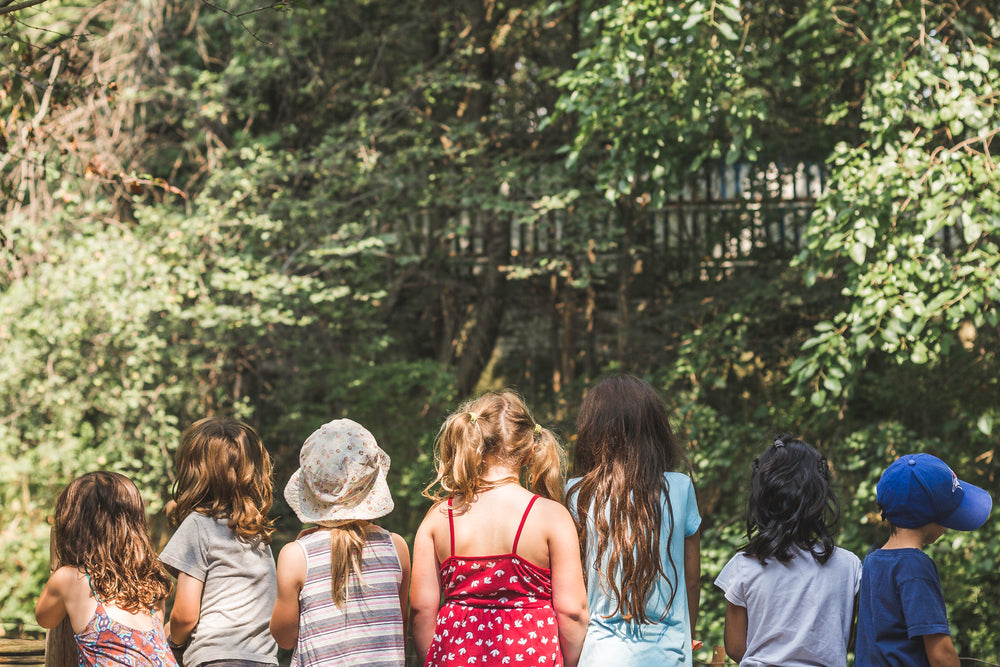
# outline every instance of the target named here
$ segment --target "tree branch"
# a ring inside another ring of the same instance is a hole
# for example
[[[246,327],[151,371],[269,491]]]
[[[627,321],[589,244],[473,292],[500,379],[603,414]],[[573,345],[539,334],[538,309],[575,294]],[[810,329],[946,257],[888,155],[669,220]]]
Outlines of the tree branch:
[[[202,0],[203,4],[214,9],[237,19],[243,29],[256,40],[260,43],[270,45],[270,43],[264,41],[258,37],[256,33],[249,28],[241,17],[270,9],[283,4],[280,0],[274,0],[268,5],[241,12],[233,12],[212,3],[207,0]],[[35,0],[40,2],[45,0]]]
[[[7,4],[0,5],[0,16],[15,12],[19,10],[43,3],[47,0],[25,0],[16,4],[10,5],[8,0]]]

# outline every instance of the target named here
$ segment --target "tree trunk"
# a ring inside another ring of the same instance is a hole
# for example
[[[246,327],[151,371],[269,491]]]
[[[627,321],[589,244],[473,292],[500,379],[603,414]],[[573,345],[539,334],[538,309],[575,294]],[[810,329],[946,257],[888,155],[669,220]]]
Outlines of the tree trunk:
[[[461,396],[467,396],[472,393],[490,359],[500,333],[500,327],[506,304],[506,276],[501,267],[509,260],[509,236],[505,224],[489,213],[484,241],[487,249],[481,288],[475,296],[471,309],[471,314],[462,325],[460,332],[452,347],[455,352],[457,387]]]
[[[630,288],[632,277],[632,251],[634,228],[634,208],[630,202],[620,201],[618,211],[622,232],[619,254],[617,301],[618,313],[617,348],[617,356],[622,368],[626,370],[630,368],[630,356],[629,352],[630,338],[630,310],[629,306]]]

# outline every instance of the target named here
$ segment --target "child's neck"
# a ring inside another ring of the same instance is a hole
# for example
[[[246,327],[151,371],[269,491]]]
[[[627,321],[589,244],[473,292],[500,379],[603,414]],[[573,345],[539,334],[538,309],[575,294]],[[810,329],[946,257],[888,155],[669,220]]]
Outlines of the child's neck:
[[[510,483],[519,484],[518,470],[509,466],[497,462],[489,465],[480,478],[484,482],[498,485]]]
[[[885,550],[891,550],[909,548],[921,549],[937,540],[943,534],[944,529],[937,524],[929,524],[918,528],[904,528],[896,527],[894,532],[882,548]]]

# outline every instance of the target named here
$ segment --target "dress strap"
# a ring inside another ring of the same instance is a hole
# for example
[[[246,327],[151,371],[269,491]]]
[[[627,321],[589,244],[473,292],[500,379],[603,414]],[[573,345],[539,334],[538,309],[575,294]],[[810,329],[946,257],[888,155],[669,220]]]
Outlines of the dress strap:
[[[84,570],[87,581],[91,591],[93,595],[97,602],[103,604],[103,602],[97,593],[94,589],[91,579],[88,571]]]
[[[512,547],[511,553],[516,555],[518,542],[526,519],[534,503],[540,496],[536,494],[530,500],[522,516]]]
[[[455,551],[455,546],[454,525],[453,518],[452,499],[450,496],[447,501],[448,505],[448,512],[450,536],[450,555],[454,557]]]

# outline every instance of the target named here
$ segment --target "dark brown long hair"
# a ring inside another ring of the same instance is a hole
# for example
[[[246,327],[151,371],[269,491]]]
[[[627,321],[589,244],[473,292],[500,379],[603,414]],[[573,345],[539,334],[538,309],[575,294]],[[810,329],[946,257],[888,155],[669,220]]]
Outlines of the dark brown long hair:
[[[240,421],[216,418],[205,418],[194,423],[183,434],[177,457],[178,478],[172,491],[176,505],[170,513],[171,520],[177,525],[193,511],[210,517],[227,519],[230,527],[239,538],[249,541],[257,538],[268,544],[274,530],[272,521],[267,517],[273,501],[272,470],[271,460],[258,435],[252,427]]]
[[[170,590],[170,580],[149,540],[143,501],[137,488],[129,478],[114,472],[99,471],[86,474],[70,483],[58,496],[53,520],[55,537],[54,544],[58,564],[79,568],[89,575],[91,585],[98,598],[133,613],[150,611],[158,601],[166,597]]]
[[[528,486],[537,495],[563,502],[563,450],[553,432],[537,424],[519,395],[509,390],[490,392],[464,404],[446,419],[439,432],[435,446],[437,478],[425,488],[423,495],[436,501],[451,497],[456,508],[460,511],[479,493],[495,486],[483,480],[482,476],[491,463],[500,462],[517,469],[526,468]]]
[[[661,538],[669,541],[675,528],[665,472],[672,471],[686,461],[684,450],[674,435],[663,403],[648,383],[634,376],[625,375],[607,378],[592,388],[584,398],[578,418],[573,473],[580,477],[568,491],[574,498],[576,522],[583,557],[586,562],[588,519],[595,525],[596,564],[608,555],[608,569],[598,573],[602,585],[616,601],[615,611],[627,620],[650,623],[645,606],[655,582],[662,577],[671,582],[670,605],[674,601],[678,568],[669,554],[666,566],[675,574],[671,581],[660,559]],[[664,502],[668,513],[667,536],[660,535]]]

